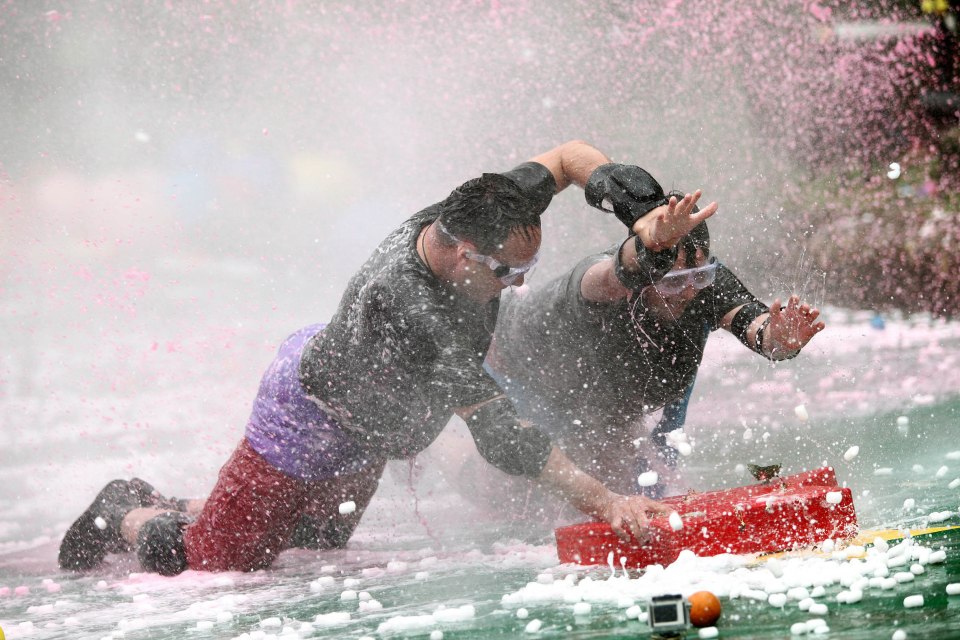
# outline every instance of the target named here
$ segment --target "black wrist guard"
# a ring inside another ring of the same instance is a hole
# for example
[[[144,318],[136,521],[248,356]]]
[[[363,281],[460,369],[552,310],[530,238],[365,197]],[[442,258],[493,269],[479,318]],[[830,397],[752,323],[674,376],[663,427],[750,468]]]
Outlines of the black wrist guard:
[[[658,182],[648,172],[637,166],[609,163],[598,167],[592,172],[585,186],[585,198],[589,205],[615,215],[630,230],[634,223],[654,208],[668,203],[669,199]]]
[[[748,339],[747,333],[750,325],[757,317],[769,311],[768,307],[757,301],[746,303],[737,313],[731,323],[731,331],[745,346],[761,355],[766,355],[761,351],[762,343],[761,339],[756,340],[756,344],[751,344]]]
[[[678,249],[675,247],[657,252],[649,251],[643,244],[638,235],[632,234],[620,246],[617,250],[614,259],[614,273],[617,279],[624,287],[633,291],[638,291],[654,283],[664,276],[671,268],[676,260]],[[637,257],[636,262],[638,269],[629,272],[624,266],[622,255],[623,247],[632,239]]]

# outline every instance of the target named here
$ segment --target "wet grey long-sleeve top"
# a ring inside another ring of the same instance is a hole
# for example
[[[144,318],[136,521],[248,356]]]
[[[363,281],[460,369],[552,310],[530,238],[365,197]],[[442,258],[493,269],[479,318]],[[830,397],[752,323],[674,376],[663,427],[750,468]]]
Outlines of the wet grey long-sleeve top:
[[[435,277],[418,256],[415,245],[421,229],[439,216],[439,205],[433,205],[412,216],[382,242],[351,280],[329,325],[306,346],[300,364],[300,379],[308,394],[358,442],[382,458],[407,458],[423,450],[436,438],[456,408],[471,406],[502,394],[500,387],[482,368],[499,312],[499,298],[483,305],[469,300]],[[508,474],[538,476],[551,452],[550,438],[536,428],[522,427],[510,402],[498,400],[496,411],[484,411],[466,422],[482,456]],[[539,214],[547,208],[557,186],[548,168],[536,163],[525,163],[504,174],[521,185]]]

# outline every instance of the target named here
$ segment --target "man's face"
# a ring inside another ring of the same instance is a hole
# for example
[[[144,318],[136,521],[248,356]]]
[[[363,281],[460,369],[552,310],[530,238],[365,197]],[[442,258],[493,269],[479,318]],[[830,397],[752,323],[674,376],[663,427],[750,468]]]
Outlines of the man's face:
[[[541,239],[541,230],[535,226],[511,232],[501,246],[486,256],[482,254],[470,243],[462,243],[458,255],[457,286],[467,297],[480,302],[487,302],[498,296],[503,289],[509,286],[521,286],[525,280],[525,274],[518,274],[514,277],[506,276],[510,284],[505,283],[495,272],[490,263],[485,257],[491,258],[501,271],[528,265],[535,260],[539,250]]]
[[[644,288],[641,293],[643,304],[662,320],[676,320],[680,318],[688,305],[696,296],[700,292],[689,282],[683,289],[675,293],[665,293],[661,291],[654,285]],[[703,249],[698,248],[694,264],[688,264],[684,249],[680,249],[672,270],[681,270],[696,267],[700,267],[706,264],[709,256]]]

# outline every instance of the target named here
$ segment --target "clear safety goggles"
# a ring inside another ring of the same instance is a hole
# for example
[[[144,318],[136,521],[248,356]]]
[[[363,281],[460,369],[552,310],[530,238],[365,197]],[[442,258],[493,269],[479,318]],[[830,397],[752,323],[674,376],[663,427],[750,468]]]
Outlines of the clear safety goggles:
[[[537,264],[539,256],[535,254],[531,260],[521,265],[513,266],[512,267],[502,263],[490,256],[469,251],[464,254],[469,260],[484,264],[493,271],[494,276],[498,278],[504,285],[509,286],[513,284],[522,276],[527,273]]]
[[[676,295],[683,291],[686,287],[690,286],[699,291],[712,284],[715,280],[719,262],[712,256],[705,265],[699,267],[670,271],[660,280],[653,285],[660,293],[668,295]]]
[[[506,286],[511,286],[522,276],[530,271],[537,263],[539,258],[539,254],[534,255],[532,259],[522,265],[512,266],[507,265],[488,255],[477,253],[469,250],[464,254],[470,260],[486,265],[501,282]],[[456,242],[464,242],[453,234],[437,219],[436,223],[438,230]]]

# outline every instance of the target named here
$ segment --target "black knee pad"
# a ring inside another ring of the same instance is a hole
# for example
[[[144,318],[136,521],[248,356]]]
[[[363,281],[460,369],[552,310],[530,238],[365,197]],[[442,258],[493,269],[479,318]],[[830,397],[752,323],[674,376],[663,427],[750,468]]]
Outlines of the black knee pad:
[[[174,576],[187,569],[187,560],[183,537],[183,527],[191,521],[185,514],[176,512],[166,512],[151,519],[142,526],[137,538],[137,556],[144,569],[166,576]]]

